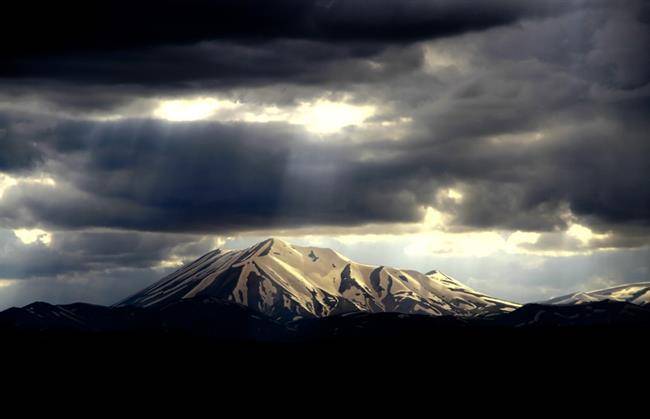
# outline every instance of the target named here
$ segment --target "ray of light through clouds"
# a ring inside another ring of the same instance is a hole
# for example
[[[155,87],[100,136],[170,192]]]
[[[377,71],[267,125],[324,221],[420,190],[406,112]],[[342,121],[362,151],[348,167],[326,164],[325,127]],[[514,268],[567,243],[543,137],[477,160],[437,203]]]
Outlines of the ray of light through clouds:
[[[0,308],[37,300],[112,303],[215,247],[238,248],[274,235],[298,244],[330,247],[359,262],[446,272],[482,292],[518,301],[534,301],[564,293],[650,279],[649,116],[650,109],[649,8],[646,1],[542,1],[536,2],[441,0],[404,2],[399,0],[330,2],[327,8],[312,0],[242,1],[247,7],[229,7],[231,1],[118,2],[102,2],[103,13],[70,23],[78,4],[67,0],[47,7],[33,23],[45,36],[17,40],[5,51],[0,76]]]
[[[257,123],[279,122],[298,125],[304,127],[307,131],[319,134],[329,134],[337,132],[346,127],[353,126],[359,126],[374,113],[374,107],[370,105],[356,105],[341,101],[337,102],[322,98],[312,101],[304,101],[292,106],[263,106],[206,97],[197,98],[163,100],[153,112],[153,117],[176,122],[206,120]]]

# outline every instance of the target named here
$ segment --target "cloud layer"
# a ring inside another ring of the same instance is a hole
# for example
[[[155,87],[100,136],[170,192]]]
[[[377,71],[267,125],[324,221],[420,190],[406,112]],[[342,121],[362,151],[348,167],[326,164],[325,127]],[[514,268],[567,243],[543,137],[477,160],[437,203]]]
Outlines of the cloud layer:
[[[0,221],[6,244],[0,252],[0,280],[76,277],[85,273],[105,277],[118,269],[152,270],[164,261],[196,256],[219,236],[298,231],[340,235],[346,231],[400,234],[424,228],[443,234],[493,234],[534,233],[536,239],[517,245],[524,251],[541,255],[644,249],[650,242],[649,160],[650,67],[645,50],[650,40],[648,2],[554,1],[386,1],[368,3],[360,1],[193,1],[64,3],[51,4],[23,29],[37,36],[15,36],[0,65],[0,174]],[[160,106],[178,99],[183,103],[208,99],[217,104],[194,122],[161,119]],[[10,230],[38,228],[53,233],[51,244],[21,244]],[[353,124],[340,123],[341,113],[370,108]],[[11,6],[16,16],[29,16],[31,1]],[[433,226],[426,222],[433,210],[445,220]],[[331,124],[331,129],[313,129],[315,124]]]

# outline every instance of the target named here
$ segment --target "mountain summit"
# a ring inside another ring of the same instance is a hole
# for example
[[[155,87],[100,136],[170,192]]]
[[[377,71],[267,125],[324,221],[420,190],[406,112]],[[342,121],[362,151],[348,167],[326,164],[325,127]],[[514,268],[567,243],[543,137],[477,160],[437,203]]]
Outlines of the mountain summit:
[[[295,246],[274,237],[242,250],[214,250],[116,305],[118,306],[161,307],[183,299],[210,297],[238,303],[276,319],[285,321],[299,318],[318,317],[355,312],[389,312],[471,316],[491,312],[505,312],[514,310],[518,305],[479,293],[437,270],[424,274],[417,271],[367,265],[354,262],[331,249],[314,247]]]

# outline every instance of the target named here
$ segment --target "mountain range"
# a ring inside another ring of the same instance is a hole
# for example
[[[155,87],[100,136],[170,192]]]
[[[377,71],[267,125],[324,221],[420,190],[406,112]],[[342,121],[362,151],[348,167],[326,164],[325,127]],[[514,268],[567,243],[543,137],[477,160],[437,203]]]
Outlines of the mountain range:
[[[647,328],[650,324],[650,283],[635,283],[589,292],[581,292],[555,298],[540,303],[520,305],[479,293],[438,270],[424,274],[416,271],[356,263],[331,249],[291,245],[279,239],[269,239],[242,250],[213,250],[139,292],[110,307],[81,303],[57,305],[37,301],[22,308],[14,307],[0,313],[0,332],[48,332],[189,334],[223,339],[270,340],[310,336],[329,336],[371,333],[388,334],[410,330],[417,334],[445,328],[539,327],[632,325]]]

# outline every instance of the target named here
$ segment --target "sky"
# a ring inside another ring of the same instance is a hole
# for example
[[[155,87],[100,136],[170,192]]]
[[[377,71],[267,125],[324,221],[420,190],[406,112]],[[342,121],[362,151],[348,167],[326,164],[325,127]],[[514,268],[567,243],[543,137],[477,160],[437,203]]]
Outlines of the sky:
[[[273,236],[296,244],[330,247],[358,262],[428,271],[436,268],[482,292],[519,302],[537,301],[572,292],[650,280],[650,54],[650,2],[639,0],[546,0],[542,1],[488,0],[238,0],[100,1],[22,2],[5,7],[23,29],[0,26],[0,36],[11,41],[0,57],[0,309],[36,301],[112,304],[214,248],[241,248]]]

